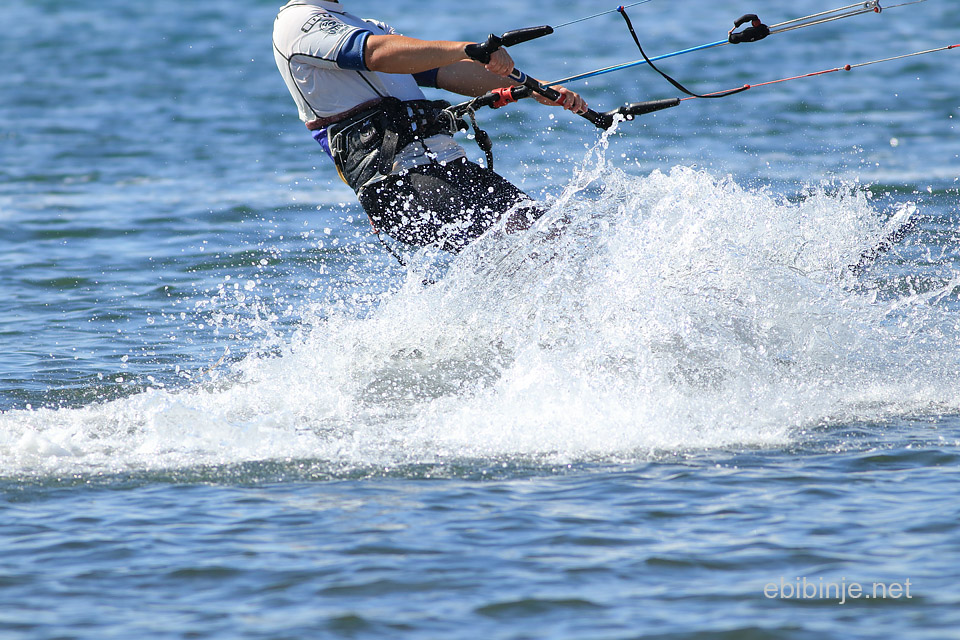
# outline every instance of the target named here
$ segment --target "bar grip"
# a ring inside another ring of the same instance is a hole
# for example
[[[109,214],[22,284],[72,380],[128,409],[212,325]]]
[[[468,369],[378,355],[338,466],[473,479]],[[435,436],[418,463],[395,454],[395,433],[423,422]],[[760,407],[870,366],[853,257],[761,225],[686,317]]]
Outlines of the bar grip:
[[[618,108],[598,115],[600,116],[599,121],[595,123],[598,128],[607,129],[611,127],[615,116],[620,115],[627,119],[646,114],[677,106],[681,103],[679,98],[664,99],[648,101],[628,104]]]
[[[465,46],[465,54],[473,60],[486,64],[490,62],[491,55],[502,47],[508,47],[541,37],[552,34],[554,29],[547,25],[539,26],[508,31],[501,36],[490,34],[484,43],[472,43]]]
[[[629,104],[614,111],[626,117],[632,117],[646,114],[677,106],[681,103],[679,98],[669,98],[671,99],[654,100]]]
[[[552,34],[554,30],[551,26],[545,25],[540,26],[513,30],[504,33],[501,37],[501,46],[508,47]]]

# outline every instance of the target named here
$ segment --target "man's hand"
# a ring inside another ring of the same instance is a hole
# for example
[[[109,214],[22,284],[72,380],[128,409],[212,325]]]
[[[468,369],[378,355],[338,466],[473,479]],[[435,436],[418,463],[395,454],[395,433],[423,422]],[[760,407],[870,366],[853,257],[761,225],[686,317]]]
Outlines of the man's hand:
[[[575,113],[583,113],[587,110],[588,105],[580,95],[562,86],[554,86],[553,88],[560,93],[562,97],[562,101],[556,102],[550,100],[538,94],[534,93],[532,97],[542,104],[550,106],[562,106],[566,109]]]
[[[485,64],[485,68],[489,71],[503,77],[509,76],[515,67],[513,59],[503,47],[493,52],[490,58],[490,62]]]
[[[587,104],[580,95],[561,86],[554,87],[561,95],[563,99],[559,102],[554,102],[534,92],[533,97],[542,104],[550,106],[561,106],[575,113],[584,113],[587,109]],[[505,49],[501,48],[492,53],[490,62],[485,65],[486,70],[504,77],[508,76],[514,70],[514,63],[510,55]]]

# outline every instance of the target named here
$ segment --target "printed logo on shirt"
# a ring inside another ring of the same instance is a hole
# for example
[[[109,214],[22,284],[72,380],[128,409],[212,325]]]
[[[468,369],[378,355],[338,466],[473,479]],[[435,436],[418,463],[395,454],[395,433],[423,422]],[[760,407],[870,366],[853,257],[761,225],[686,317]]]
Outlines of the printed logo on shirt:
[[[330,18],[332,19],[325,19],[320,21],[318,27],[321,31],[325,31],[333,35],[350,30],[352,27],[338,20]]]
[[[316,24],[319,21],[323,18],[325,14],[321,14],[312,17],[301,27],[301,31],[305,33],[309,32]]]
[[[333,35],[350,29],[350,26],[324,13],[313,16],[300,28],[305,33],[310,31],[319,24],[319,30],[327,32]]]

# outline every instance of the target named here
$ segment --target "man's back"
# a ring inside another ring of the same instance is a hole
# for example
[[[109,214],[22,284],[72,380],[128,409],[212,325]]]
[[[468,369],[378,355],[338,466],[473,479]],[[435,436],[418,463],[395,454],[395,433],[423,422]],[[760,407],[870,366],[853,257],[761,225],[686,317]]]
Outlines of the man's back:
[[[306,121],[335,116],[376,98],[392,96],[402,100],[415,100],[425,98],[411,75],[389,74],[367,70],[363,55],[366,39],[371,35],[390,35],[395,33],[385,24],[362,19],[346,12],[336,3],[322,1],[308,2],[293,0],[280,10],[274,25],[273,44],[276,63],[298,108],[301,120]]]

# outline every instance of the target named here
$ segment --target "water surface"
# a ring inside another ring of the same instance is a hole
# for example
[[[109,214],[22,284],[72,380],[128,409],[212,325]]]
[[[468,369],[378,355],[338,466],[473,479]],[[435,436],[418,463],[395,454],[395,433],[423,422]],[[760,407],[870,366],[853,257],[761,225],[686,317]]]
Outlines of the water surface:
[[[0,523],[0,630],[15,638],[288,638],[321,637],[780,638],[957,637],[958,495],[960,286],[956,50],[766,87],[719,101],[696,101],[628,123],[606,138],[575,117],[531,103],[477,114],[496,140],[497,169],[550,207],[543,221],[522,237],[493,232],[455,260],[429,252],[412,255],[404,269],[379,246],[352,194],[302,127],[272,60],[269,38],[276,5],[262,2],[69,5],[11,0],[0,11],[7,33],[0,47],[0,271]],[[700,91],[718,90],[956,43],[960,20],[944,0],[931,1],[665,61],[662,68]],[[564,22],[605,9],[590,2],[488,3],[464,13],[432,0],[354,7],[421,38],[475,39],[523,26]],[[639,57],[619,17],[612,13],[513,49],[519,68],[549,80]],[[719,39],[747,9],[693,0],[682,6],[653,2],[629,11],[651,56]],[[600,111],[628,101],[675,96],[672,86],[639,67],[574,85]],[[814,584],[911,585],[910,596],[850,599],[780,597],[798,579]],[[917,229],[857,277],[846,266],[909,218]],[[763,9],[768,24],[835,7],[809,1]]]

